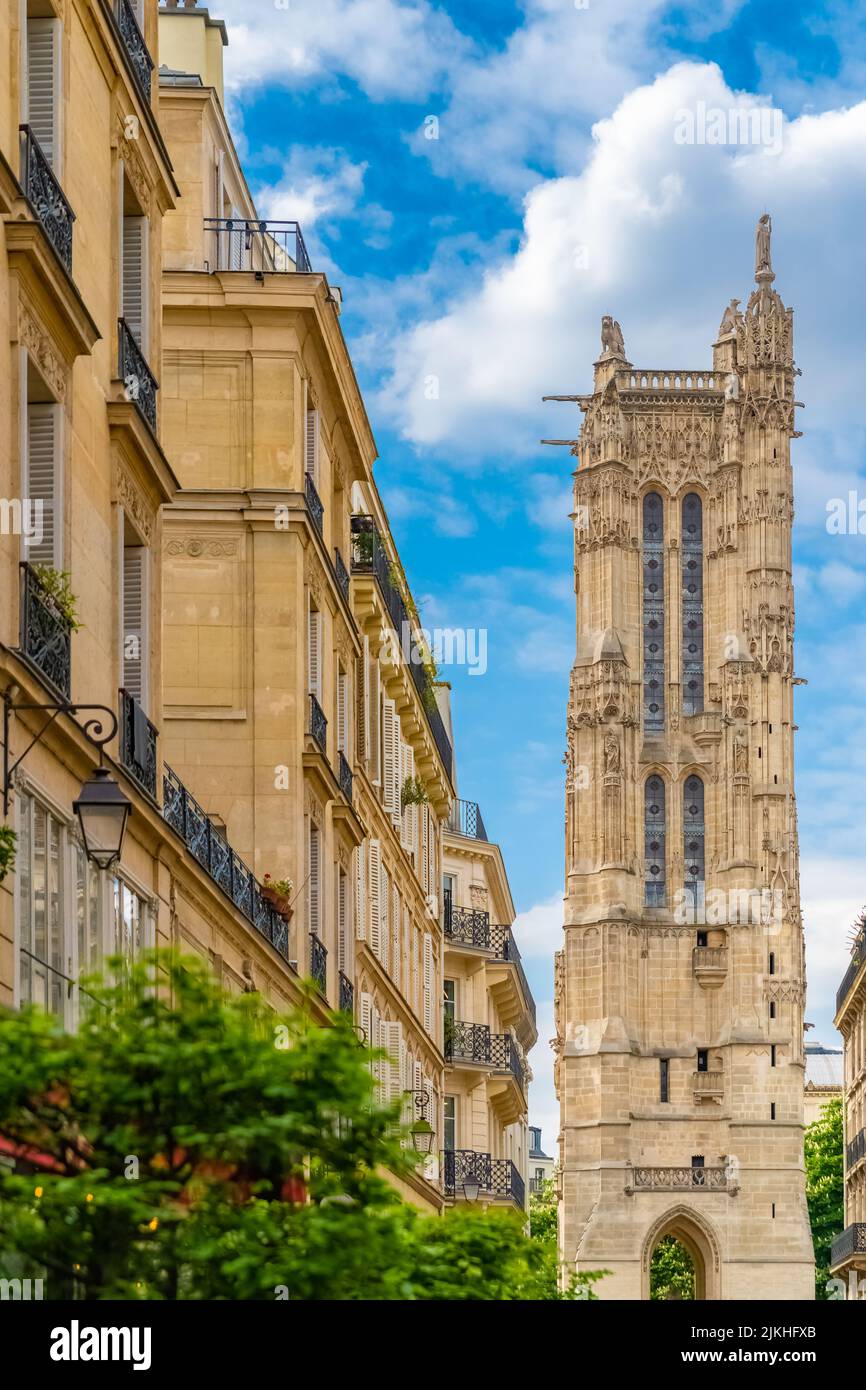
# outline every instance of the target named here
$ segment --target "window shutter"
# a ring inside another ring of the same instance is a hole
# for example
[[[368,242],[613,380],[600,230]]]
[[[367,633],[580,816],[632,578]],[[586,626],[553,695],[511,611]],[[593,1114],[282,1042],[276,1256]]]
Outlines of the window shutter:
[[[146,306],[146,288],[145,265],[147,233],[147,219],[142,216],[124,216],[122,240],[122,314],[136,343],[144,351],[144,341]]]
[[[246,233],[241,229],[233,228],[229,234],[229,271],[240,271],[243,267],[244,238]],[[241,220],[241,213],[232,205],[231,218],[233,222]]]
[[[369,993],[362,993],[360,1002],[361,1006],[360,1017],[360,1021],[365,1043],[367,1047],[375,1046],[375,1041],[372,1037],[371,1029],[372,1013],[372,999]]]
[[[383,864],[381,872],[380,913],[379,942],[379,958],[385,970],[388,971],[389,953],[390,895],[390,878]]]
[[[432,1036],[433,1032],[433,995],[434,973],[433,950],[432,937],[430,933],[425,933],[423,947],[423,968],[424,972],[423,989],[424,993],[423,1010],[424,1029]]]
[[[429,895],[430,891],[429,834],[429,822],[430,814],[429,805],[425,803],[421,808],[420,818],[421,822],[421,876],[422,884],[425,894]]]
[[[417,805],[413,804],[405,807],[402,813],[401,824],[401,842],[410,854],[414,854],[417,838],[417,825],[418,809]],[[401,787],[406,778],[414,778],[415,773],[414,752],[408,744],[403,744],[401,751],[401,776],[400,783]]]
[[[338,869],[337,901],[338,909],[338,968],[346,974],[348,952],[347,943],[347,910],[348,880],[346,875],[343,871]]]
[[[26,554],[31,563],[42,563],[59,568],[62,566],[61,551],[61,538],[62,532],[59,503],[59,481],[60,477],[58,441],[60,420],[59,407],[52,404],[28,404],[27,409],[27,459],[26,493],[32,507],[28,520],[37,533],[26,543]],[[38,504],[41,503],[42,535],[38,541]]]
[[[420,972],[419,961],[419,932],[416,928],[412,933],[412,1003],[415,1014],[419,1016],[419,976]]]
[[[321,905],[320,900],[320,836],[318,827],[311,821],[310,826],[309,849],[309,882],[308,887],[309,899],[309,930],[319,935]]]
[[[59,22],[51,18],[27,17],[27,120],[50,166],[56,167],[58,160],[59,75],[60,31]]]
[[[308,659],[309,691],[319,699],[321,687],[321,614],[315,609],[310,606],[308,618]]]
[[[369,772],[372,782],[378,785],[382,780],[381,758],[382,736],[382,708],[379,657],[370,656],[368,664],[369,688],[367,694],[368,715],[370,738],[370,754],[368,762]]]
[[[400,1063],[403,1046],[402,1025],[398,1022],[387,1021],[383,1026],[383,1044],[389,1055],[389,1061],[387,1065],[387,1079],[385,1089],[387,1101],[393,1103],[401,1098],[401,1078]]]
[[[384,786],[384,807],[395,820],[400,814],[399,777],[400,766],[399,722],[397,718],[394,700],[386,699],[383,706],[383,741],[385,765],[383,782]]]
[[[371,839],[369,843],[369,863],[370,915],[369,919],[370,931],[370,945],[375,955],[379,958],[381,949],[380,942],[381,916],[380,902],[381,886],[381,850],[379,840]]]
[[[356,937],[362,941],[366,938],[366,885],[365,862],[365,841],[356,848],[356,889],[354,906],[355,910]]]
[[[147,667],[147,658],[145,646],[145,576],[146,548],[142,546],[126,546],[123,553],[123,628],[122,632],[123,650],[123,686],[144,709],[144,678]]]
[[[348,678],[345,672],[341,671],[338,676],[337,738],[338,742],[338,749],[347,755],[348,751],[347,735],[348,731]]]
[[[356,731],[355,732],[357,759],[367,764],[369,758],[369,689],[368,638],[364,636],[364,649],[355,662]]]
[[[401,902],[399,890],[395,882],[392,893],[392,921],[391,925],[392,937],[392,977],[396,985],[400,989],[401,979]]]
[[[311,478],[314,485],[318,486],[319,443],[320,423],[320,412],[316,409],[308,409],[306,413],[305,452],[305,471]]]

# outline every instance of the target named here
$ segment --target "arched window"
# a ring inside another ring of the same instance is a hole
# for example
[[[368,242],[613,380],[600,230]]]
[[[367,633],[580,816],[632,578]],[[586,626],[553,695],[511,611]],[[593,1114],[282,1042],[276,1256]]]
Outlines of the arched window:
[[[704,707],[703,573],[702,503],[698,494],[690,493],[682,501],[682,571],[683,593],[682,600],[683,640],[682,660],[683,714],[688,715],[700,712]]]
[[[664,781],[657,775],[652,775],[645,782],[645,905],[654,907],[666,905],[666,814]]]
[[[657,493],[647,493],[643,503],[643,632],[644,688],[643,711],[645,731],[663,731],[665,726],[664,683],[665,679],[664,638],[664,599],[663,500]]]
[[[689,902],[696,912],[704,903],[705,856],[704,784],[700,777],[691,774],[684,783],[683,796],[684,862],[685,887]]]

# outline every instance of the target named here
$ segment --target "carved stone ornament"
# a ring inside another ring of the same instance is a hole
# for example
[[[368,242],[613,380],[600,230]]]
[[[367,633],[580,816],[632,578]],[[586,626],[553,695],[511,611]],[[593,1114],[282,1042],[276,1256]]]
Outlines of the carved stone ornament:
[[[173,538],[167,541],[164,548],[167,555],[174,556],[184,554],[192,558],[198,558],[204,556],[211,558],[227,557],[236,555],[238,551],[238,539],[212,540],[203,537]]]
[[[61,356],[57,351],[50,337],[43,329],[23,302],[19,302],[18,315],[18,342],[26,348],[39,369],[56,400],[64,403],[67,393],[68,369]]]
[[[116,460],[114,472],[114,492],[116,500],[123,508],[124,512],[134,523],[144,544],[150,547],[152,543],[156,517],[155,511],[131,476],[120,462]]]

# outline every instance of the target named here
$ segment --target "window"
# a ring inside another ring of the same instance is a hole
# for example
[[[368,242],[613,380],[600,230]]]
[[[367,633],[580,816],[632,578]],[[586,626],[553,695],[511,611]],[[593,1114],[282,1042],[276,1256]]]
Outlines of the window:
[[[703,644],[703,571],[702,502],[698,494],[690,493],[682,501],[682,606],[683,640],[682,663],[683,713],[689,715],[703,711],[704,669]]]
[[[383,703],[383,784],[385,809],[396,823],[401,819],[400,795],[400,725],[394,700],[385,699]]]
[[[307,409],[306,414],[305,437],[305,471],[317,489],[319,482],[320,428],[320,415],[318,409]]]
[[[147,548],[138,544],[123,544],[122,596],[122,685],[144,710],[148,705],[146,683],[149,670],[147,610]]]
[[[769,1007],[769,1015],[770,1019],[776,1019],[776,1005],[775,1001],[771,1001]]]
[[[776,1044],[771,1044],[771,1067],[776,1067],[777,1063],[777,1049]]]
[[[66,886],[64,870],[65,828],[38,800],[26,794],[18,794],[18,822],[19,844],[16,856],[16,871],[18,898],[18,918],[19,982],[21,1003],[33,1003],[62,1019],[66,1014],[67,980],[71,974],[70,947],[65,935],[64,913]]]
[[[457,1127],[456,1114],[456,1096],[445,1095],[443,1099],[444,1117],[444,1131],[443,1146],[445,1150],[452,1151],[456,1148]]]
[[[146,905],[141,897],[136,893],[121,879],[115,877],[112,884],[114,917],[112,951],[123,957],[125,963],[129,964],[139,957],[145,943],[145,921]]]
[[[424,932],[423,945],[423,1020],[425,1029],[432,1037],[434,1028],[433,1012],[434,957],[432,935]]]
[[[55,19],[28,15],[26,23],[27,37],[27,66],[25,122],[30,126],[48,163],[56,172],[60,162],[60,133],[59,124],[62,105],[60,97],[61,63],[61,23]]]
[[[44,564],[60,569],[63,565],[62,543],[63,537],[62,497],[61,406],[49,400],[24,354],[22,376],[27,399],[22,412],[26,421],[22,464],[22,495],[29,503],[29,515],[21,518],[25,558],[35,564]]]
[[[708,943],[708,933],[705,931],[698,931],[696,934],[696,945],[699,947],[707,947]]]
[[[308,690],[321,704],[322,673],[321,668],[322,664],[321,615],[311,602],[308,613]]]
[[[456,1016],[456,982],[452,979],[446,979],[444,982],[444,1012],[445,1018],[454,1021]]]
[[[697,1071],[700,1073],[704,1073],[708,1071],[708,1049],[699,1049],[697,1053]]]
[[[321,857],[320,832],[318,826],[311,820],[309,831],[309,869],[308,892],[308,930],[320,936],[321,914]]]
[[[770,1115],[771,1121],[775,1121],[776,1117],[776,1102],[772,1102],[770,1107],[771,1113]]]
[[[661,777],[653,775],[645,782],[645,906],[664,906],[666,899],[665,869],[666,853],[666,829],[665,786]]]
[[[446,928],[450,928],[452,917],[452,909],[455,904],[456,888],[456,881],[453,875],[445,874],[443,877],[443,904],[444,924]]]
[[[704,1171],[705,1161],[704,1155],[693,1155],[691,1159],[691,1165],[693,1172],[693,1185],[698,1186],[704,1186],[706,1180]]]
[[[660,1061],[660,1101],[663,1103],[669,1103],[669,1098],[670,1063],[668,1058],[662,1058]]]
[[[338,969],[345,974],[347,970],[348,958],[348,878],[345,872],[338,868],[337,895],[338,917]]]
[[[696,921],[699,909],[703,906],[704,892],[705,862],[704,785],[702,779],[692,774],[684,782],[683,809],[684,837],[684,867],[686,888],[692,899]]]
[[[775,953],[770,951],[769,955],[768,968],[768,972],[771,976],[775,974]]]
[[[665,627],[663,524],[663,503],[659,493],[650,493],[645,496],[643,506],[643,585],[644,727],[647,732],[665,730],[665,699],[664,695],[665,665],[664,651]]]

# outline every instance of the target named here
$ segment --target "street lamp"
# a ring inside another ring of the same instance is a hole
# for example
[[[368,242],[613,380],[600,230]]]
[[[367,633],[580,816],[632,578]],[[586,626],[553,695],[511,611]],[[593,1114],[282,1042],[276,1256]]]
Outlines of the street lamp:
[[[469,1203],[473,1203],[477,1202],[480,1192],[480,1184],[477,1177],[466,1178],[463,1184],[463,1191],[465,1200]]]
[[[83,784],[78,798],[72,805],[79,820],[86,854],[100,869],[108,869],[120,858],[127,823],[133,807],[116,782],[111,777],[107,768],[101,766],[96,768],[92,777]]]
[[[435,1133],[426,1116],[426,1110],[429,1103],[429,1097],[425,1089],[414,1093],[415,1106],[419,1113],[410,1130],[413,1146],[419,1155],[428,1156],[432,1153]]]

